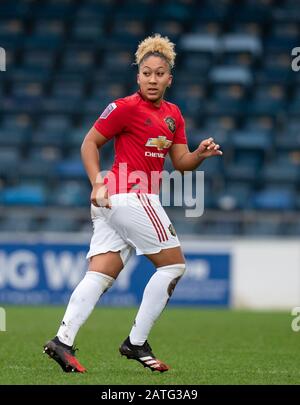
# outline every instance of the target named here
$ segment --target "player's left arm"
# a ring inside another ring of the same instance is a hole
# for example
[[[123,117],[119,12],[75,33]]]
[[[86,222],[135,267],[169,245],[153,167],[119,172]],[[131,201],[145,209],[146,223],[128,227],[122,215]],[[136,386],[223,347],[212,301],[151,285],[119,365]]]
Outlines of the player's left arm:
[[[191,171],[197,168],[206,158],[214,156],[219,156],[224,153],[220,150],[220,145],[215,143],[212,137],[202,141],[199,145],[195,151],[191,152],[186,144],[173,144],[169,150],[169,154],[172,162],[175,169],[183,173],[185,171]]]

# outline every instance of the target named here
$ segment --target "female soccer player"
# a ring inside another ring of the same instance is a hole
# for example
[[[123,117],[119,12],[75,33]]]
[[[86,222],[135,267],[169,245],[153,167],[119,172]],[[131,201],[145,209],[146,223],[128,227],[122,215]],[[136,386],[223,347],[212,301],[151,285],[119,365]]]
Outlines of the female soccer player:
[[[139,255],[144,255],[153,263],[157,270],[150,279],[145,288],[142,301],[129,335],[119,348],[120,353],[130,359],[134,359],[153,370],[166,371],[170,368],[161,361],[157,359],[147,341],[152,326],[165,307],[178,281],[185,271],[185,262],[178,238],[171,223],[158,198],[159,188],[159,174],[163,169],[165,157],[169,152],[175,170],[182,172],[195,170],[205,158],[222,154],[218,144],[211,138],[203,140],[195,151],[190,152],[187,145],[183,118],[178,107],[164,100],[165,91],[172,83],[172,71],[175,59],[174,44],[166,37],[155,34],[140,43],[135,55],[138,67],[137,82],[140,90],[134,94],[111,103],[104,111],[87,134],[81,147],[82,159],[92,186],[91,199],[91,211],[94,231],[87,257],[89,261],[89,268],[85,276],[73,292],[62,322],[56,337],[48,342],[44,347],[45,353],[58,362],[64,371],[84,372],[85,368],[80,364],[74,354],[73,343],[78,330],[88,317],[102,294],[109,289],[123,268],[133,250]],[[100,171],[99,149],[111,138],[115,138],[115,160],[111,171],[102,179]]]

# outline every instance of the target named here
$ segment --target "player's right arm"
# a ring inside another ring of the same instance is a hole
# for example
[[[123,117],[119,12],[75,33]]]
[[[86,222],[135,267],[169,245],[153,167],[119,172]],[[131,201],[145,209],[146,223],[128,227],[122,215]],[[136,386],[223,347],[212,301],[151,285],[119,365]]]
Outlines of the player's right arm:
[[[91,201],[94,206],[99,206],[99,203],[107,208],[111,208],[108,199],[108,193],[100,174],[99,149],[109,140],[121,132],[125,128],[130,117],[128,104],[125,99],[119,99],[107,106],[88,133],[85,138],[81,148],[81,154],[84,165],[93,188],[91,195]]]
[[[89,131],[85,137],[81,147],[81,155],[83,163],[92,186],[91,199],[91,203],[96,206],[98,206],[101,199],[105,204],[101,203],[101,207],[103,205],[107,208],[111,208],[108,202],[108,197],[107,190],[103,182],[101,175],[99,150],[109,140],[102,135],[99,131],[92,127]]]

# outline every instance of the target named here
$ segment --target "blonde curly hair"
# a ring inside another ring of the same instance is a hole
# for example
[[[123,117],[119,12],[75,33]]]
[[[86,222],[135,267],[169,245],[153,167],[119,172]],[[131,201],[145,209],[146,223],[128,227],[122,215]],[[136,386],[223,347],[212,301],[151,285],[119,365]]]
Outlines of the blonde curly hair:
[[[162,57],[169,65],[171,70],[174,67],[176,54],[174,50],[175,44],[170,41],[168,37],[163,37],[159,34],[154,34],[153,36],[149,36],[139,43],[137,50],[135,54],[135,60],[137,65],[140,66],[143,61],[148,57],[153,55]]]

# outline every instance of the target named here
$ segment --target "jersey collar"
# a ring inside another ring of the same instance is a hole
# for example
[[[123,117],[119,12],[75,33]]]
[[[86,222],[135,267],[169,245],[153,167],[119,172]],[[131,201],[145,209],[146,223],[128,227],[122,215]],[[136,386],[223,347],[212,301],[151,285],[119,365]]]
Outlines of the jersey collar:
[[[145,104],[146,104],[151,108],[155,110],[156,110],[160,109],[164,102],[163,98],[159,106],[154,105],[151,101],[146,100],[142,95],[139,89],[136,94],[138,94],[141,99],[142,99]]]

